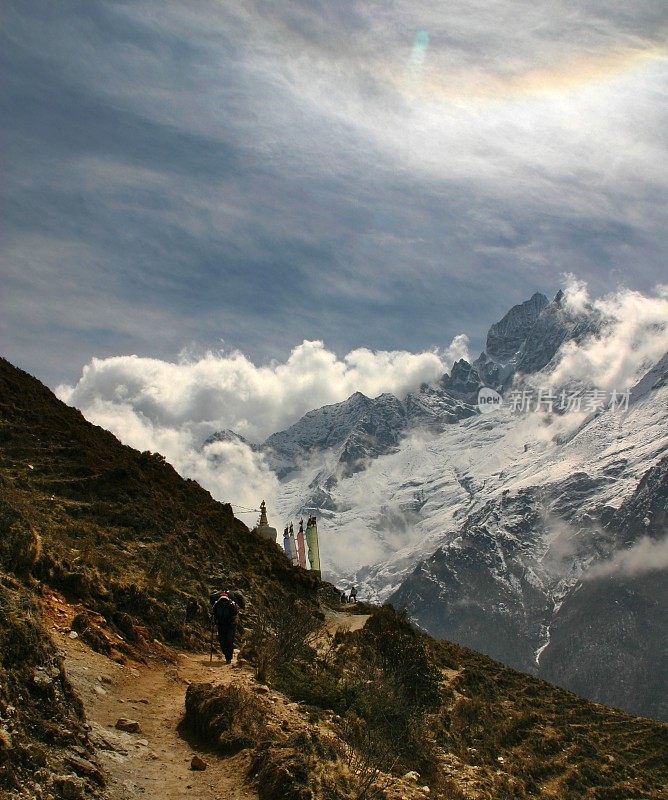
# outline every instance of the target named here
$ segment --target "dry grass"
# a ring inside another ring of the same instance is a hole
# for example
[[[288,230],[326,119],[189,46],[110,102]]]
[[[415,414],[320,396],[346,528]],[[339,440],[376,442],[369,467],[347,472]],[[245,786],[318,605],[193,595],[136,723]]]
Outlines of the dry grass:
[[[233,515],[230,506],[217,502],[195,482],[182,479],[160,454],[140,453],[123,445],[111,434],[85,421],[80,413],[58,401],[46,387],[0,358],[0,568],[28,579],[31,575],[104,616],[113,628],[119,615],[131,616],[134,625],[146,627],[153,637],[181,646],[200,648],[207,641],[210,589],[225,585],[238,589],[252,600],[251,616],[298,601],[315,609],[320,583],[311,573],[292,567],[281,550],[252,535]]]
[[[186,710],[183,722],[183,727],[222,753],[228,755],[243,749],[255,747],[267,740],[268,734],[266,724],[267,710],[261,700],[245,686],[239,683],[233,683],[223,687],[207,684],[193,685],[188,688],[186,695]]]

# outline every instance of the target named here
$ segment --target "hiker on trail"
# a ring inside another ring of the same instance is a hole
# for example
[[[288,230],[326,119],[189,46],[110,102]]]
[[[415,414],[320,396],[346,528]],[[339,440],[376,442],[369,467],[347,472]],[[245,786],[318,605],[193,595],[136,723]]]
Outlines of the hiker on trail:
[[[340,591],[340,600],[341,604],[347,604],[348,601],[347,596],[345,590]]]
[[[235,636],[239,611],[242,606],[236,593],[227,591],[218,592],[211,596],[212,608],[212,617],[217,626],[219,640],[221,649],[227,664],[231,663],[233,657]]]
[[[354,585],[353,585],[350,590],[350,597],[349,602],[353,603],[357,603],[357,591]]]

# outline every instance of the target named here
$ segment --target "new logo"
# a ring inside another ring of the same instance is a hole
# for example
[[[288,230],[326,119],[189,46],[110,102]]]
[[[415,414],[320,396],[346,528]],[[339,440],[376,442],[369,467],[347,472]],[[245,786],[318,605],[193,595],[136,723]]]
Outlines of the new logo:
[[[488,387],[483,387],[479,390],[478,397],[478,407],[481,413],[488,413],[497,409],[500,408],[503,403],[503,398],[498,392]]]

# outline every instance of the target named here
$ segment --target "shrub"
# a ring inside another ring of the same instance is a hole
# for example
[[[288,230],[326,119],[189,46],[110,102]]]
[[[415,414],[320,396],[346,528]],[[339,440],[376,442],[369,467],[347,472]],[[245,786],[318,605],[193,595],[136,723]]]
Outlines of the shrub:
[[[4,501],[0,500],[0,567],[8,572],[13,572],[21,577],[29,574],[41,556],[42,544],[39,534],[31,528],[25,520]]]
[[[266,682],[276,674],[277,670],[302,659],[311,660],[314,654],[311,645],[320,626],[320,621],[309,608],[296,601],[288,607],[282,606],[268,611],[257,619],[243,648],[241,655],[249,660],[255,666],[257,679],[262,682]]]
[[[186,694],[186,711],[182,725],[211,746],[227,755],[256,745],[267,737],[264,719],[266,715],[262,703],[257,696],[240,684],[233,683],[227,686],[214,686],[210,684],[194,684],[188,687]]]

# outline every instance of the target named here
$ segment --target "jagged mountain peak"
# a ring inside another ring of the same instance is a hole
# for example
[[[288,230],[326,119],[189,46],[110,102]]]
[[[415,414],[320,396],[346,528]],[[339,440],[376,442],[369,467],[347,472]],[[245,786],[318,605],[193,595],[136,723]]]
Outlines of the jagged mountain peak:
[[[252,449],[256,449],[256,445],[245,438],[245,437],[230,429],[224,429],[215,432],[206,438],[202,444],[203,448],[218,442],[240,443],[249,447]]]
[[[600,330],[602,322],[598,313],[593,308],[588,308],[583,311],[573,311],[563,305],[564,293],[559,291],[552,302],[546,305],[536,319],[515,357],[516,373],[527,374],[538,372],[550,363],[564,343],[571,340],[579,342]]]
[[[540,292],[536,292],[527,300],[512,307],[499,322],[492,325],[488,333],[486,343],[486,354],[500,363],[505,363],[511,360],[521,347],[544,308],[548,306],[549,302],[546,296]]]

